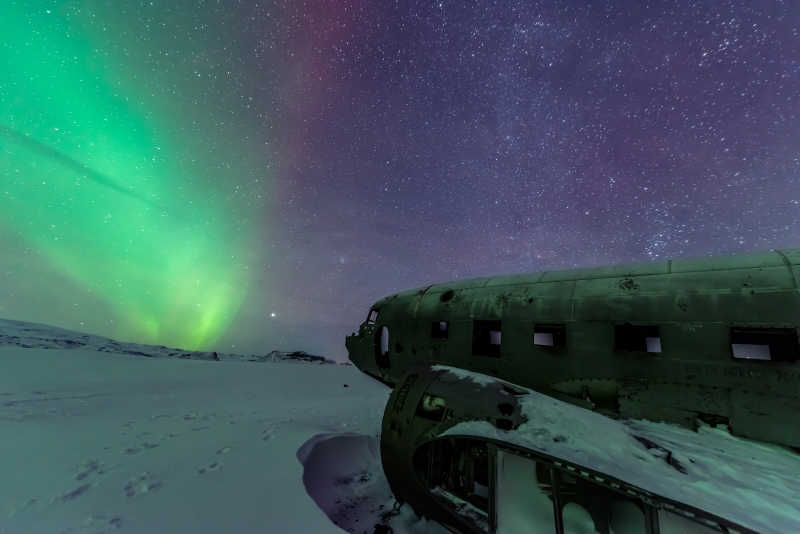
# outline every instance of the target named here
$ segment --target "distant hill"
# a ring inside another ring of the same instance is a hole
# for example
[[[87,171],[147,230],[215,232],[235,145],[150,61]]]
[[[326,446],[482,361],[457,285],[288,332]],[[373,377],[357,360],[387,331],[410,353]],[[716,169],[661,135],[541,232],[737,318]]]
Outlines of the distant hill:
[[[193,351],[163,346],[149,345],[117,341],[109,338],[72,331],[48,325],[5,319],[0,319],[0,346],[16,346],[24,348],[53,349],[81,349],[154,358],[174,358],[215,361],[241,361],[264,362],[293,361],[310,363],[333,364],[337,362],[321,356],[312,355],[302,351],[283,352],[275,350],[263,355],[248,355],[203,351]]]

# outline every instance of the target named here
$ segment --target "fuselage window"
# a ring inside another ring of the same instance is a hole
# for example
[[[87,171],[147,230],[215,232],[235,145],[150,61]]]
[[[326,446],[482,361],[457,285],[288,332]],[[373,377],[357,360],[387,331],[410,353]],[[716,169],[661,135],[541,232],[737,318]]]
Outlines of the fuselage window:
[[[375,356],[377,365],[382,368],[390,368],[390,363],[388,354],[389,350],[389,332],[388,327],[382,326],[375,334],[375,339],[374,343],[375,347]]]
[[[660,337],[646,337],[645,339],[647,348],[647,352],[661,352],[661,341]]]
[[[619,325],[615,325],[615,350],[620,351],[630,351],[653,352],[659,353],[662,352],[661,339],[658,326],[646,325],[633,325],[629,323]]]
[[[534,328],[534,345],[546,347],[562,347],[566,345],[565,325],[543,325],[537,324]]]
[[[371,309],[368,315],[367,322],[369,324],[375,324],[377,320],[379,312],[375,309]]]
[[[380,350],[382,356],[387,356],[389,349],[389,330],[385,325],[381,329]]]
[[[476,320],[473,324],[473,354],[495,357],[500,357],[501,337],[501,321],[497,320]]]
[[[448,339],[448,322],[444,321],[437,321],[432,323],[431,333],[431,337],[435,339]]]
[[[790,328],[749,328],[733,327],[731,331],[731,349],[733,358],[746,359],[780,361],[798,361],[798,343],[797,330]]]

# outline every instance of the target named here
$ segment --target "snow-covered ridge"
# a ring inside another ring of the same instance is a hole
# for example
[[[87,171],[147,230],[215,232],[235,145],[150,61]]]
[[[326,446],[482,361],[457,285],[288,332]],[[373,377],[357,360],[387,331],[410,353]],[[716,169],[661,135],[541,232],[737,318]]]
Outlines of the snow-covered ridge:
[[[17,346],[23,348],[54,349],[79,349],[156,358],[175,358],[197,360],[242,361],[262,362],[293,361],[326,364],[335,364],[336,362],[321,356],[312,355],[301,351],[286,352],[274,350],[264,355],[247,355],[206,351],[194,351],[162,346],[123,342],[104,337],[72,331],[48,325],[5,319],[0,319],[0,346]]]

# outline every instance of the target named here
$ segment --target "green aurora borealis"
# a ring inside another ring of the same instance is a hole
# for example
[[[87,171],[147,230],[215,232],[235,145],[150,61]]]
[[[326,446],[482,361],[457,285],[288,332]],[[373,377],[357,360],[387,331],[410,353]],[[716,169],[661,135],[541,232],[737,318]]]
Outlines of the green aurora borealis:
[[[0,308],[0,316],[64,324],[65,313],[71,317],[72,327],[85,324],[80,316],[93,316],[92,331],[120,339],[203,350],[212,346],[223,335],[245,300],[251,281],[250,266],[263,236],[263,224],[253,224],[261,206],[237,194],[238,185],[266,166],[264,155],[236,146],[237,132],[225,124],[193,77],[191,65],[178,61],[167,71],[150,71],[146,60],[161,43],[138,42],[123,32],[126,17],[41,2],[15,7],[6,3],[0,10],[0,161],[0,233],[40,259],[39,271],[46,274],[34,280],[24,261],[8,273],[10,287],[28,286],[28,295],[39,295],[41,302],[27,302],[27,312]],[[93,303],[93,310],[68,309],[72,301]],[[184,47],[203,46],[188,41]]]

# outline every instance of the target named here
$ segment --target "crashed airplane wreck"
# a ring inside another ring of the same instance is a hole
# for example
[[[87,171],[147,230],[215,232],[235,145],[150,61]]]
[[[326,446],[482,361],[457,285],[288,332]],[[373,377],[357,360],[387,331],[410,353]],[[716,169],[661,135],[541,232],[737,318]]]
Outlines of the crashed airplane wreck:
[[[350,359],[359,369],[393,388],[383,418],[381,453],[385,474],[398,500],[457,533],[582,532],[648,534],[727,532],[800,532],[800,424],[800,374],[798,334],[800,323],[800,248],[719,258],[680,259],[651,263],[484,278],[432,285],[386,297],[375,303],[357,332],[346,338]]]

